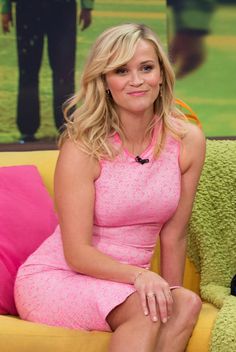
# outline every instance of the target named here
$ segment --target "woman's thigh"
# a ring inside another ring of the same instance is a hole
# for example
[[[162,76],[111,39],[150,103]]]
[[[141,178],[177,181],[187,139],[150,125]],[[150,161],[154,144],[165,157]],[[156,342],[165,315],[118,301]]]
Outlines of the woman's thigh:
[[[138,293],[134,292],[121,304],[113,309],[108,315],[106,319],[108,323],[113,331],[115,330],[121,325],[129,321],[134,321],[134,325],[138,324],[149,327],[154,325],[155,324],[157,328],[159,325],[159,323],[153,322],[150,317],[151,316],[145,316],[145,315],[142,308],[141,301]]]

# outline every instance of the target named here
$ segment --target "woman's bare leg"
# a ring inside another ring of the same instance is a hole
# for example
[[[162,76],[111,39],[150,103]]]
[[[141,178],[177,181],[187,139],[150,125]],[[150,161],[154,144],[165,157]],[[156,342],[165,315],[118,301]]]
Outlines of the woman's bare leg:
[[[136,292],[129,296],[126,301],[117,307],[108,315],[107,320],[113,331],[111,342],[109,348],[109,352],[154,352],[157,341],[158,332],[160,327],[160,322],[155,322],[151,321],[150,316],[145,316],[143,312],[138,294]]]
[[[194,293],[190,291],[183,288],[179,288],[172,291],[173,300],[174,300],[173,306],[173,310],[172,314],[170,318],[166,324],[161,324],[158,336],[155,352],[183,352],[187,345],[189,339],[191,335],[195,324],[198,318],[199,313],[201,309],[201,301],[199,297]]]

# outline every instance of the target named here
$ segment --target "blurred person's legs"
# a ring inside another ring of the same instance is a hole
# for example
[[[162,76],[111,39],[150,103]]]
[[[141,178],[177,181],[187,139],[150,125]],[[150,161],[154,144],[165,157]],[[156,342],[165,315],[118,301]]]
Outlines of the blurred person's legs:
[[[16,7],[16,17],[17,45],[19,72],[18,100],[17,107],[17,125],[22,136],[22,140],[29,141],[34,140],[34,135],[37,131],[40,125],[39,73],[42,61],[44,38],[46,34],[48,38],[48,52],[50,65],[52,70],[53,90],[53,101],[55,125],[58,130],[63,123],[62,105],[68,97],[74,93],[75,85],[75,81],[74,77],[75,73],[76,37],[76,17],[77,15],[76,0],[35,0],[31,1],[25,0],[18,0]]]
[[[22,135],[24,141],[34,141],[34,135],[39,127],[40,123],[39,85],[39,72],[42,59],[43,47],[44,31],[40,8],[40,0],[29,1],[27,0],[21,0],[16,3],[16,21],[17,43],[17,48],[19,71],[18,98],[17,105],[17,125]]]
[[[52,71],[53,85],[53,98],[54,116],[55,124],[58,130],[63,124],[64,120],[62,110],[62,104],[74,93],[75,87],[75,67],[76,45],[76,21],[77,15],[76,0],[53,0],[44,2],[47,3],[47,11],[45,11],[45,16],[47,20],[48,50],[49,60]]]

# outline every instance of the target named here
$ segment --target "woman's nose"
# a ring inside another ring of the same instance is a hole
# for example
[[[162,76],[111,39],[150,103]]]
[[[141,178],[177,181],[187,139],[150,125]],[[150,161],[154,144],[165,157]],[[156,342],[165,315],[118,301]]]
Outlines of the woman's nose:
[[[138,72],[134,72],[132,73],[131,74],[130,81],[130,85],[135,86],[139,86],[143,84],[144,83],[144,79],[142,77]]]

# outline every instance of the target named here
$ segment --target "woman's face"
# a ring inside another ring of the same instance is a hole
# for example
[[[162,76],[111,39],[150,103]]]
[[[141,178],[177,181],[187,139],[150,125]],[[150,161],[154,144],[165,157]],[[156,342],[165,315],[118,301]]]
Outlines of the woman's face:
[[[110,91],[113,99],[116,105],[117,112],[121,115],[128,112],[134,114],[147,113],[151,115],[153,114],[153,105],[159,93],[160,85],[162,82],[162,75],[157,55],[154,48],[150,42],[144,40],[140,40],[137,45],[134,55],[128,63],[106,74],[106,81],[107,87]]]

